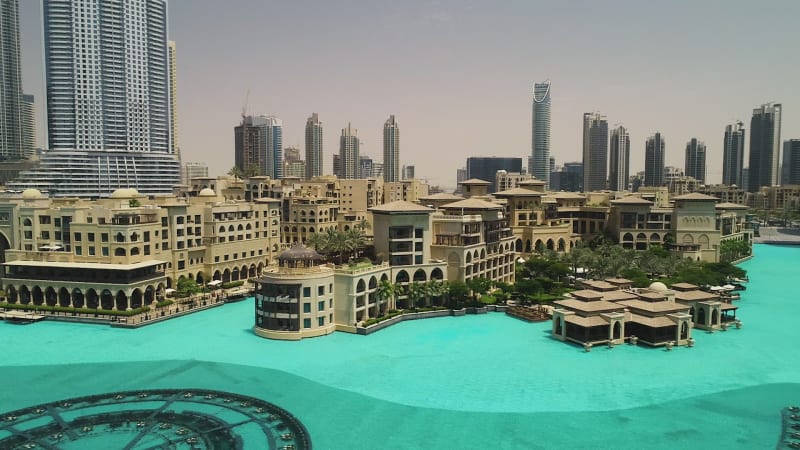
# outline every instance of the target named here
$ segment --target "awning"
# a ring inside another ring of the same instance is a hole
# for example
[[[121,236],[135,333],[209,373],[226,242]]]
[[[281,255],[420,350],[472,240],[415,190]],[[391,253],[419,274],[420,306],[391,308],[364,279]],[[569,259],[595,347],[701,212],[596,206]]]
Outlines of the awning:
[[[220,280],[213,280],[210,282],[206,284],[209,286],[215,286],[220,284],[223,282]]]
[[[175,289],[170,288],[166,288],[168,289],[165,289],[165,293],[167,294],[174,293],[175,291]]]

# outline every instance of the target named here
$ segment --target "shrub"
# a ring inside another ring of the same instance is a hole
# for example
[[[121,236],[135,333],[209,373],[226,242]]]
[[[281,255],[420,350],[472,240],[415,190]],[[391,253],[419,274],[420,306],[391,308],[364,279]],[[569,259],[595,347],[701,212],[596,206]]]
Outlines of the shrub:
[[[230,282],[226,283],[224,283],[220,286],[224,289],[228,289],[241,286],[244,285],[245,281],[243,280],[239,280],[237,281]]]
[[[161,308],[169,306],[173,304],[175,302],[171,300],[164,300],[157,302],[156,307],[157,308]]]

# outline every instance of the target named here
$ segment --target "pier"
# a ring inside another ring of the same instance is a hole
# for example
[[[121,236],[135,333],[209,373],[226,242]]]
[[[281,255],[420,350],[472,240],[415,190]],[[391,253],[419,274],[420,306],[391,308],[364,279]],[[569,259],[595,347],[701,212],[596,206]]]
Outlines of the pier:
[[[754,237],[754,243],[763,243],[777,245],[800,245],[800,229],[796,228],[768,227],[760,227],[759,232],[760,236]]]

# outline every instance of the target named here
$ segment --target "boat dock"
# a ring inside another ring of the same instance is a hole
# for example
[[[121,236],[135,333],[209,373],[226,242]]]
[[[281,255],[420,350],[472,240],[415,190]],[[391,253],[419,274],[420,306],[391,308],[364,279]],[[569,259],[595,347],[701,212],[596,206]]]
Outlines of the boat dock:
[[[31,312],[19,311],[0,311],[0,318],[10,323],[21,324],[28,324],[41,321],[45,319],[45,315],[37,314]]]
[[[754,238],[754,243],[762,243],[778,245],[800,245],[800,229],[794,228],[768,227],[759,227],[759,236]]]

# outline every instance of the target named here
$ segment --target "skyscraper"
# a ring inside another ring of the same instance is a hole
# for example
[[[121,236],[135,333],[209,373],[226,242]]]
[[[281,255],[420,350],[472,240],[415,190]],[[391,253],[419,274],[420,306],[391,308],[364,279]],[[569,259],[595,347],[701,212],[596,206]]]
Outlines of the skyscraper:
[[[532,150],[530,159],[528,161],[528,172],[537,178],[544,181],[549,181],[550,163],[550,127],[551,109],[550,80],[540,83],[535,83],[533,90],[532,115]]]
[[[234,128],[235,138],[235,166],[246,175],[258,174],[276,179],[281,178],[283,174],[282,141],[282,121],[274,116],[244,116],[241,123]]]
[[[371,178],[375,177],[374,172],[374,162],[372,158],[366,155],[360,155],[359,160],[359,172],[360,178]]]
[[[724,137],[723,152],[722,184],[731,185],[743,186],[743,181],[742,176],[745,145],[745,130],[741,121],[726,126]]]
[[[35,103],[34,95],[24,94],[22,104],[22,156],[29,159],[36,151]]]
[[[177,133],[178,126],[177,117],[177,66],[176,43],[173,41],[168,41],[169,83],[170,109],[170,146],[173,150],[177,158],[180,159],[180,151]]]
[[[749,180],[748,187],[750,192],[757,192],[760,187],[777,185],[779,181],[779,166],[781,119],[782,105],[776,104],[765,104],[753,110],[751,125],[749,164]]]
[[[85,0],[43,0],[44,52],[49,148],[37,170],[22,173],[17,181],[9,184],[13,189],[38,188],[56,196],[105,197],[120,188],[135,188],[146,194],[171,193],[174,185],[179,183],[180,163],[175,154],[170,135],[170,90],[166,0],[107,1]]]
[[[288,178],[290,177],[303,179],[306,175],[306,162],[300,158],[300,151],[299,147],[286,147],[283,156],[284,162],[283,177]]]
[[[401,176],[400,172],[399,149],[399,128],[394,115],[390,115],[389,119],[385,122],[383,130],[383,176],[385,182],[395,182],[400,181]]]
[[[781,185],[796,185],[800,184],[800,139],[792,139],[784,141],[783,146],[783,166],[782,170],[783,176]]]
[[[645,171],[644,186],[663,186],[665,147],[665,141],[658,131],[654,135],[649,137],[646,142],[645,161]]]
[[[341,167],[340,172],[340,178],[347,179],[355,179],[360,178],[360,165],[359,142],[357,135],[357,129],[353,128],[349,122],[347,127],[343,129],[340,139],[340,161]]]
[[[307,120],[305,131],[305,149],[306,171],[306,178],[309,179],[323,175],[323,122],[320,121],[317,113],[313,113]]]
[[[687,143],[685,153],[685,165],[684,172],[686,176],[692,177],[699,181],[701,184],[705,184],[706,174],[706,147],[704,143],[692,137],[691,140]]]
[[[18,0],[2,0],[0,4],[0,161],[6,160],[10,161],[19,160],[23,155],[23,123],[22,112],[23,106],[20,61],[20,55],[18,19]]]
[[[620,125],[612,130],[610,140],[609,186],[609,190],[618,191],[627,190],[630,170],[630,137],[628,132],[624,126]]]
[[[606,189],[607,170],[608,160],[608,127],[606,118],[597,112],[583,114],[583,187],[586,192]]]

